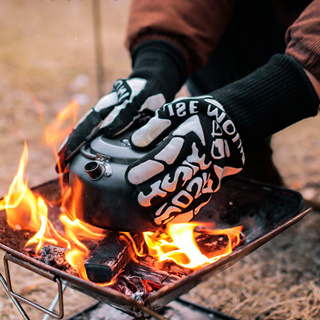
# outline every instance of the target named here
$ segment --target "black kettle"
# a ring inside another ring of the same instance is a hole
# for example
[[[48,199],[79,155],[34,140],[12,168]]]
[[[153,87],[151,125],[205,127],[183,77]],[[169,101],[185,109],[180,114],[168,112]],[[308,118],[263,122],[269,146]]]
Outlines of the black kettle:
[[[152,223],[150,218],[150,214],[147,209],[139,206],[134,198],[135,188],[128,184],[125,179],[125,172],[129,164],[143,156],[145,153],[136,151],[131,148],[128,138],[129,134],[127,133],[110,140],[100,135],[88,144],[81,147],[80,151],[73,159],[70,164],[69,181],[73,198],[76,198],[76,216],[81,220],[95,226],[106,229],[121,231],[139,232],[155,230],[159,228]]]

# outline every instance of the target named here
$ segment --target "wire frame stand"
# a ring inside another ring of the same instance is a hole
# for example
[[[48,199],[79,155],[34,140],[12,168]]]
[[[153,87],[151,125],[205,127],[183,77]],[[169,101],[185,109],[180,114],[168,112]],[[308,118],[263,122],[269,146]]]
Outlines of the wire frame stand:
[[[23,320],[31,320],[22,306],[20,301],[44,313],[42,320],[48,320],[50,317],[56,319],[63,319],[64,315],[64,304],[63,295],[67,287],[67,281],[62,281],[58,276],[54,275],[47,271],[38,268],[29,263],[18,258],[6,252],[3,258],[4,276],[0,273],[0,281],[6,293],[13,303],[16,308],[19,312]],[[56,295],[48,308],[42,306],[21,295],[14,292],[10,272],[10,262],[39,275],[57,284],[57,291]],[[188,320],[196,318],[199,320],[236,320],[236,319],[215,311],[193,303],[181,298],[179,298],[162,309],[159,313],[145,306],[141,305],[140,310],[136,310],[134,318],[142,320],[150,318],[159,320],[176,319]],[[94,313],[100,312],[98,319],[103,319],[100,317],[108,315],[108,319],[119,319],[127,320],[132,319],[132,317],[104,303],[98,302],[64,319],[67,320],[81,320],[84,313],[88,319],[95,319]],[[58,312],[53,311],[58,304]]]
[[[22,306],[20,302],[23,302],[32,307],[46,314],[42,320],[47,320],[49,316],[55,319],[62,319],[64,315],[63,294],[67,286],[67,282],[63,282],[59,277],[48,272],[35,267],[29,263],[22,260],[7,253],[3,256],[3,263],[5,275],[4,277],[0,272],[0,281],[6,293],[18,310],[24,320],[30,320],[30,319]],[[11,278],[10,271],[9,262],[14,263],[43,277],[56,283],[57,285],[57,293],[50,306],[46,308],[40,305],[13,291]],[[57,303],[59,307],[58,313],[53,311]]]

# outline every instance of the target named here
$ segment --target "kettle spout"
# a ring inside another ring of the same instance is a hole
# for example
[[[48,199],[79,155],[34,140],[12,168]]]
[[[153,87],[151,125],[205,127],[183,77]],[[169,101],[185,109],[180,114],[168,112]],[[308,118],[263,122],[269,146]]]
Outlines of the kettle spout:
[[[96,161],[90,161],[84,166],[84,170],[88,175],[91,180],[99,180],[103,175],[105,171],[105,167],[100,163]]]

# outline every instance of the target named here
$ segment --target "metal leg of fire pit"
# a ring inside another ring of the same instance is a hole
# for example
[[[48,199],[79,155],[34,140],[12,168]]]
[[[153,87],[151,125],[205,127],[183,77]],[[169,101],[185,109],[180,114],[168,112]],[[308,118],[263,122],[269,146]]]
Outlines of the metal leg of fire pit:
[[[1,273],[0,274],[0,281],[2,285],[3,286],[6,293],[16,307],[20,313],[24,320],[30,320],[29,318],[22,307],[18,300],[11,295],[7,285],[7,283]]]
[[[0,272],[0,281],[4,288],[6,293],[8,296],[12,301],[22,316],[24,320],[29,320],[29,318],[22,307],[18,300],[11,294],[6,281]],[[55,297],[50,306],[48,309],[48,310],[52,312],[54,309],[59,300],[59,293],[57,293],[56,297]],[[67,286],[66,282],[64,282],[62,288],[62,292],[64,292]],[[42,320],[48,320],[50,316],[49,314],[46,314],[43,318]]]
[[[48,310],[52,312],[59,301],[60,297],[60,296],[59,292],[58,292],[50,305],[48,309]],[[67,287],[67,282],[65,281],[63,281],[62,284],[62,292],[63,294],[66,289]],[[51,315],[47,314],[41,319],[44,320],[48,320],[50,316]]]
[[[62,283],[61,279],[49,273],[44,271],[40,271],[36,268],[30,264],[8,253],[6,253],[3,258],[3,262],[4,266],[6,279],[5,279],[0,272],[0,280],[7,294],[13,302],[22,316],[24,320],[29,320],[29,318],[19,302],[21,301],[42,312],[56,319],[62,319],[64,314],[63,301],[63,293],[66,287],[66,283]],[[10,273],[9,262],[10,261],[24,268],[34,272],[56,283],[58,287],[58,291],[57,295],[51,304],[51,306],[47,309],[18,294],[13,291],[12,286]],[[57,303],[59,303],[59,313],[52,312]]]

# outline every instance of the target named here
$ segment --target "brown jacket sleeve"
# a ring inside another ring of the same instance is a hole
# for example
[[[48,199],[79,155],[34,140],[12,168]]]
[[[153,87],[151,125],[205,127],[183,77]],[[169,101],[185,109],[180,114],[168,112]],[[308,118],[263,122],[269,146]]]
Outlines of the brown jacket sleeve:
[[[155,39],[164,39],[169,41],[178,47],[184,54],[190,74],[203,66],[216,46],[230,19],[235,0],[132,0],[129,16],[126,46],[131,51],[140,43],[146,40]]]
[[[286,36],[286,40],[287,44],[286,53],[287,54],[293,57],[307,70],[319,80],[320,80],[320,0],[314,0],[302,13],[299,17],[287,31]]]

